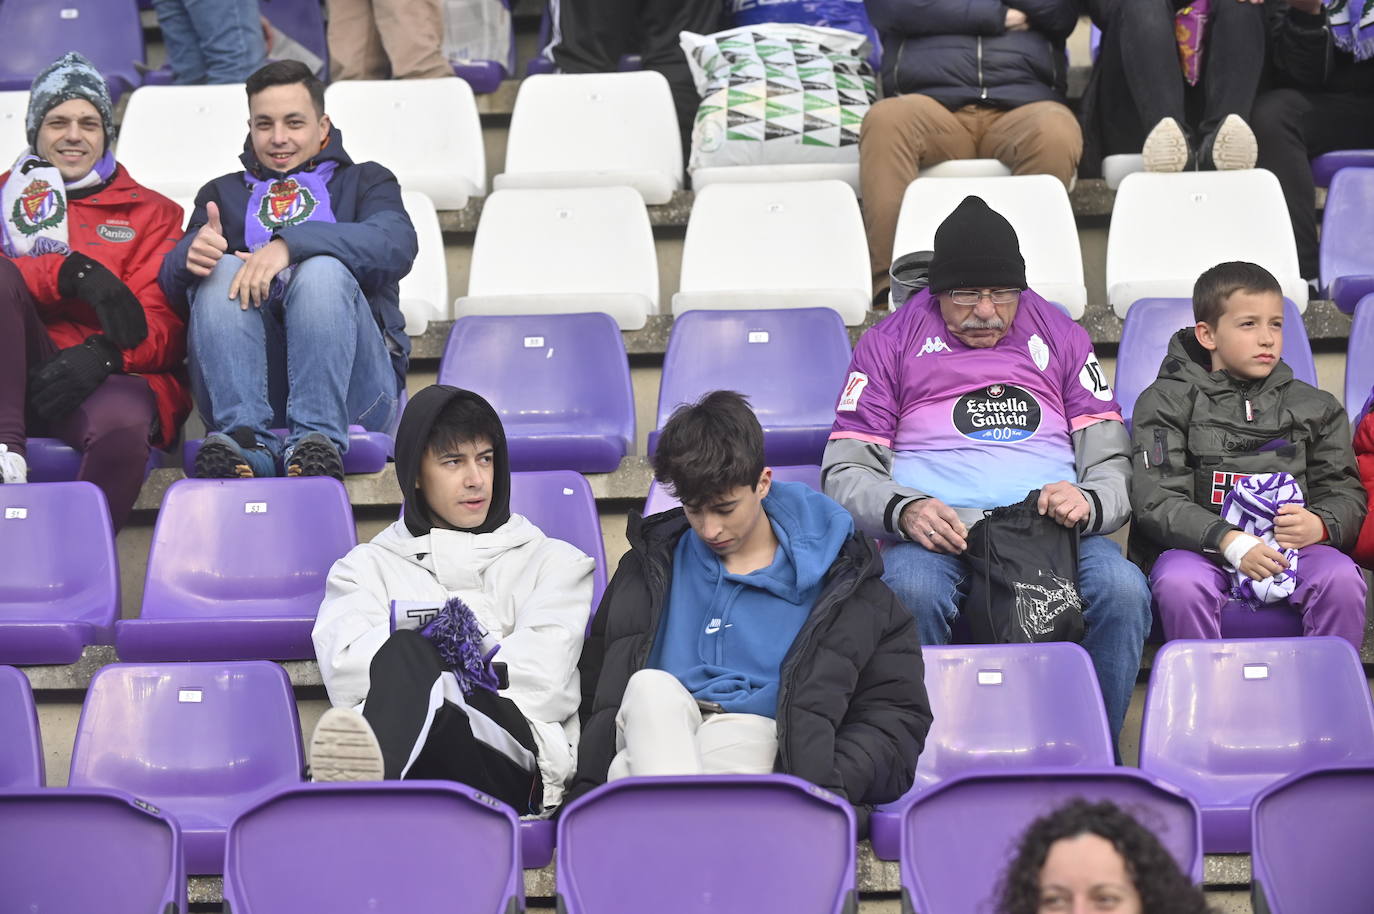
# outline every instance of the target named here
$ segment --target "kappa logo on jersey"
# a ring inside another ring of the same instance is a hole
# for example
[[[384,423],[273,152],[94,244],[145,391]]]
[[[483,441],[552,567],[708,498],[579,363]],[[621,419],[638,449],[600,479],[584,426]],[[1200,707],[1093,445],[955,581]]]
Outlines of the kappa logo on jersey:
[[[308,220],[319,203],[307,188],[299,184],[294,177],[272,183],[264,196],[256,217],[265,229],[273,231]]]
[[[1037,334],[1033,334],[1028,341],[1028,350],[1036,366],[1040,371],[1044,372],[1048,365],[1050,354],[1048,346],[1042,338]]]
[[[837,411],[856,411],[860,397],[869,380],[865,373],[854,371],[849,374],[839,403],[836,407]]]
[[[66,214],[66,207],[63,197],[47,182],[36,177],[21,193],[13,208],[11,215],[13,223],[23,235],[33,235],[44,229],[54,227],[60,223]]]
[[[1024,441],[1034,436],[1041,422],[1042,412],[1040,405],[1031,392],[1019,386],[1007,384],[995,384],[968,393],[958,398],[953,407],[952,420],[955,427],[965,437],[978,441],[1005,443]]]
[[[1230,492],[1238,482],[1247,478],[1253,474],[1214,471],[1212,475],[1212,482],[1210,498],[1211,504],[1218,506],[1222,505],[1226,494]]]
[[[1110,385],[1107,381],[1105,373],[1095,354],[1090,352],[1079,374],[1080,385],[1100,401],[1111,401],[1113,394]]]
[[[917,354],[917,358],[921,357],[927,354],[953,351],[940,336],[927,337],[921,349]]]

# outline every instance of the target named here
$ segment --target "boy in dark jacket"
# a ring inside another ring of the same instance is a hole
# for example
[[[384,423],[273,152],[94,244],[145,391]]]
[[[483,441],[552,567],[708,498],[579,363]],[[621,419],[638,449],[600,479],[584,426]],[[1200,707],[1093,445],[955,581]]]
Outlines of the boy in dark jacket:
[[[920,644],[911,616],[881,580],[881,561],[839,504],[799,483],[774,482],[764,464],[762,428],[742,395],[721,390],[675,412],[663,429],[654,459],[655,478],[670,487],[686,507],[630,522],[630,547],[608,588],[581,658],[583,732],[572,796],[624,776],[780,772],[810,780],[862,807],[898,799],[912,784],[916,762],[932,719],[924,686]]]
[[[1196,327],[1179,331],[1172,339],[1158,379],[1139,397],[1133,419],[1132,552],[1137,561],[1154,561],[1151,583],[1155,605],[1167,638],[1221,638],[1220,613],[1233,594],[1232,568],[1253,582],[1268,582],[1291,567],[1282,552],[1219,516],[1222,503],[1237,482],[1255,474],[1289,473],[1302,493],[1303,504],[1282,504],[1273,518],[1273,544],[1296,553],[1295,585],[1286,602],[1302,615],[1304,634],[1342,636],[1359,650],[1365,627],[1365,583],[1347,552],[1354,543],[1365,515],[1364,493],[1358,479],[1345,412],[1333,396],[1295,379],[1282,359],[1284,301],[1278,283],[1268,271],[1251,263],[1233,262],[1216,266],[1199,276],[1193,296]]]
[[[410,347],[399,305],[399,281],[410,269],[419,247],[395,177],[377,162],[355,164],[344,150],[342,136],[323,110],[323,86],[303,63],[280,60],[262,67],[248,79],[249,133],[241,159],[245,170],[216,178],[200,190],[185,238],[164,259],[158,280],[173,304],[190,308],[190,361],[197,404],[210,433],[196,460],[196,477],[276,476],[279,462],[287,475],[326,475],[341,479],[350,423],[375,431],[390,427],[404,381]],[[285,450],[270,428],[287,427]]]

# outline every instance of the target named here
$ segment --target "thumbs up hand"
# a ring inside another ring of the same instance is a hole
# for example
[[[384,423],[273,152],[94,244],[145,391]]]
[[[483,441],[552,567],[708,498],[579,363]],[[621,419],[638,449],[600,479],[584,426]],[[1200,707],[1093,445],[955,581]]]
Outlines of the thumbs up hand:
[[[227,249],[227,242],[224,236],[217,203],[210,201],[206,206],[208,221],[199,230],[187,254],[186,267],[193,274],[199,277],[208,277]]]

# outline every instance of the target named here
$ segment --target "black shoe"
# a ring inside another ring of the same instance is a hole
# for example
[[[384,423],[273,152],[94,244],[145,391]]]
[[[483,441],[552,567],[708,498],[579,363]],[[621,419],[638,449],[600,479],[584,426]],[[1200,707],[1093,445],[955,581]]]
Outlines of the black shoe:
[[[275,460],[270,451],[258,444],[251,430],[239,428],[229,433],[214,433],[206,438],[197,456],[192,475],[197,478],[247,478],[275,476]]]
[[[304,438],[287,453],[285,463],[287,476],[326,476],[334,478],[342,482],[345,475],[341,456],[339,450],[330,439],[318,433],[312,433]]]

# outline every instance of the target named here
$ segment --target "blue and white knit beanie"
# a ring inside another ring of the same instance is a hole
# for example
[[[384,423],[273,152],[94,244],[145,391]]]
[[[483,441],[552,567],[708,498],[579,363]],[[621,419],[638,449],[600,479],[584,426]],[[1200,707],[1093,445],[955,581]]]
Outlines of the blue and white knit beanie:
[[[115,135],[112,112],[112,102],[106,82],[94,65],[80,53],[69,52],[41,71],[33,81],[26,119],[27,140],[30,146],[36,148],[36,138],[43,119],[50,110],[70,100],[79,98],[89,101],[99,112],[104,129],[106,150],[112,146]]]

